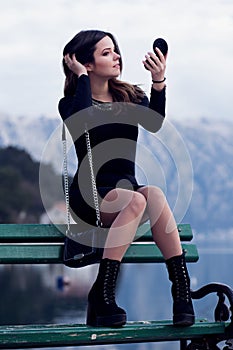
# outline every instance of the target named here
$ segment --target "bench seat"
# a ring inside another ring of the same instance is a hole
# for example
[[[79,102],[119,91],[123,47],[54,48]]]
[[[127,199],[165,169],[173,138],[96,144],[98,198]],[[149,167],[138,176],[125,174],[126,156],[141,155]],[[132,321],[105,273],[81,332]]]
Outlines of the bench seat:
[[[119,344],[128,343],[149,342],[172,341],[183,339],[198,339],[203,336],[209,338],[218,336],[221,337],[226,331],[228,324],[223,322],[208,322],[205,320],[197,320],[193,326],[189,327],[174,327],[170,321],[149,321],[129,322],[124,326],[120,328],[113,328],[91,327],[81,324],[75,324],[65,325],[61,324],[51,325],[0,326],[0,349],[19,348],[62,346],[76,346],[108,344]]]

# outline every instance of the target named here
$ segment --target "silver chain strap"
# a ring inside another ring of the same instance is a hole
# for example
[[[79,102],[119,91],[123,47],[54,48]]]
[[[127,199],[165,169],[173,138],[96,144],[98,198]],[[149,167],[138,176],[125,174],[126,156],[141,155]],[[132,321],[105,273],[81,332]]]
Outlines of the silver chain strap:
[[[64,184],[65,200],[66,205],[67,221],[67,226],[66,235],[68,235],[71,233],[70,228],[70,216],[71,218],[69,207],[69,183],[68,174],[67,155],[67,144],[65,128],[64,123],[63,125],[62,134],[63,152],[63,180]]]
[[[70,234],[72,235],[70,228],[71,221],[71,217],[69,205],[69,182],[68,173],[67,150],[67,143],[65,127],[64,122],[63,124],[62,134],[63,152],[63,170],[65,199],[67,216],[67,226],[66,235]],[[87,152],[90,170],[91,176],[91,182],[92,186],[93,198],[96,214],[96,225],[98,226],[102,226],[100,215],[99,204],[98,199],[98,195],[95,178],[93,166],[92,152],[91,147],[89,132],[88,131],[87,126],[85,126],[85,132],[86,142]]]
[[[91,176],[91,182],[92,186],[93,198],[96,214],[97,222],[96,220],[96,225],[98,226],[102,226],[101,220],[100,217],[100,212],[99,208],[98,195],[95,178],[93,166],[93,162],[91,146],[89,133],[87,127],[87,125],[85,125],[85,134],[86,140],[87,152],[89,163],[90,170]]]

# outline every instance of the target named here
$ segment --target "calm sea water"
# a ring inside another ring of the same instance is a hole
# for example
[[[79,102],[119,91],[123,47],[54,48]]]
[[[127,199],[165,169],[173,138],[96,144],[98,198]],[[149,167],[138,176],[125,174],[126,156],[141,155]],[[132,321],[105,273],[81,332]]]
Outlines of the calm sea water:
[[[85,313],[87,292],[95,277],[96,268],[74,271],[56,265],[52,267],[44,266],[39,267],[27,266],[8,266],[0,270],[1,285],[0,320],[1,324],[6,324],[16,323],[20,324],[31,323],[85,323]],[[122,265],[118,287],[117,296],[118,304],[127,310],[128,320],[150,320],[171,319],[172,302],[167,271],[164,264],[142,264],[126,265]],[[199,252],[200,256],[198,263],[188,265],[191,278],[192,289],[196,289],[210,282],[220,282],[233,287],[233,275],[231,269],[233,265],[233,246],[210,247],[202,242]],[[163,350],[175,350],[180,347],[176,341],[167,343],[157,343],[95,346],[94,349],[99,350],[107,349],[112,350],[150,350],[154,349]],[[194,305],[197,318],[206,318],[213,320],[214,309],[217,301],[216,295],[211,295],[199,300],[195,300]],[[70,283],[62,290],[58,289],[57,282],[60,277]],[[93,349],[94,346],[82,347],[86,350]]]

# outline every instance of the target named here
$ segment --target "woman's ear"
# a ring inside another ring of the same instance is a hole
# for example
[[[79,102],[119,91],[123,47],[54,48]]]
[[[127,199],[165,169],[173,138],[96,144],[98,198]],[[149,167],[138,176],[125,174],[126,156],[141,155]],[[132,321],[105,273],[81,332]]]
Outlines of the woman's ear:
[[[88,63],[84,64],[84,65],[89,73],[90,72],[93,70],[93,64],[91,63]]]

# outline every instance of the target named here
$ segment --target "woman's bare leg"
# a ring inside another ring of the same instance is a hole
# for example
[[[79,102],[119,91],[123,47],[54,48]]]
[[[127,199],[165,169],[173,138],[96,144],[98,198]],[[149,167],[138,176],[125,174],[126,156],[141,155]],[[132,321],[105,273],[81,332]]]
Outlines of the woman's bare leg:
[[[109,230],[102,259],[106,258],[121,261],[126,251],[133,240],[139,224],[141,220],[146,207],[146,199],[143,194],[136,192],[119,188],[113,190],[108,193],[102,202],[100,207],[101,213],[101,219],[104,225],[111,226]]]
[[[172,257],[177,256],[182,254],[182,249],[179,235],[176,222],[170,208],[165,196],[162,191],[162,190],[157,187],[153,186],[147,186],[137,190],[146,197],[147,205],[146,212],[150,221],[153,238],[155,242],[161,251],[163,255],[166,260]]]

